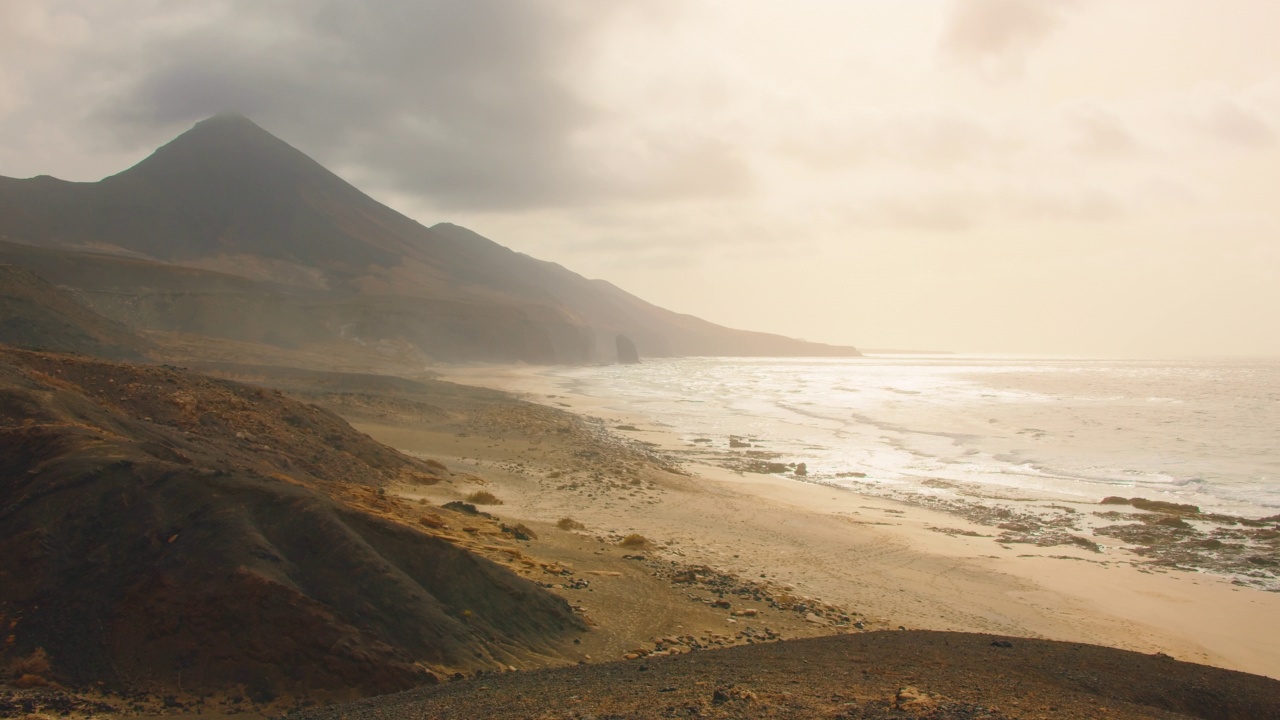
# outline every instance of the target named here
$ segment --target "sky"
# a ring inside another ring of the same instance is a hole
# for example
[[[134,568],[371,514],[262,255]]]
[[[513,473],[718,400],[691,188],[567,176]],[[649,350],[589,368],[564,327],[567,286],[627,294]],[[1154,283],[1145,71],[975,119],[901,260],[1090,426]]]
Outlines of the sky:
[[[241,112],[372,195],[423,223],[456,222],[521,252],[606,280],[659,305],[727,325],[858,347],[1111,356],[1280,355],[1280,4],[1272,0],[539,0],[185,0],[2,0],[0,9],[0,175],[92,181],[125,169],[202,118],[221,112]]]

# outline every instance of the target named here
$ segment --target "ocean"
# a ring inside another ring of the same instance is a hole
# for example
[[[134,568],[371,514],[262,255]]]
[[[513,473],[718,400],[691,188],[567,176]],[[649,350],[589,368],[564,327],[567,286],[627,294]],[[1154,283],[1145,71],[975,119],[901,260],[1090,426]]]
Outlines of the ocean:
[[[564,391],[608,399],[612,408],[641,415],[676,432],[693,447],[726,447],[730,435],[759,455],[781,463],[806,463],[807,479],[887,495],[952,493],[955,488],[1092,503],[1116,495],[1198,505],[1205,511],[1255,518],[1280,514],[1280,359],[1122,360],[974,355],[882,355],[849,359],[779,358],[692,358],[647,360],[641,364],[556,369],[550,372]]]

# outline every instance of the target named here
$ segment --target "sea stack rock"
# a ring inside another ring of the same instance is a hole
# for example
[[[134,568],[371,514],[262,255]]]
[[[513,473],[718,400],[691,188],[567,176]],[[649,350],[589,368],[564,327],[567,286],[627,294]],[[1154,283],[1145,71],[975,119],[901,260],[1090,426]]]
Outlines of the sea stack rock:
[[[624,335],[618,335],[616,341],[618,362],[621,364],[636,364],[640,362],[639,356],[636,346],[633,341]]]

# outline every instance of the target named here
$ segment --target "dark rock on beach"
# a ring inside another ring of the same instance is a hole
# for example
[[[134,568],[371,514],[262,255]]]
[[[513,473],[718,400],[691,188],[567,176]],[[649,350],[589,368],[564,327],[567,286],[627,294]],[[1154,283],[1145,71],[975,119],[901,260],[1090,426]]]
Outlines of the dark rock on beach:
[[[1099,504],[1110,505],[1129,505],[1142,510],[1171,514],[1186,515],[1195,515],[1201,512],[1199,506],[1146,499],[1141,497],[1127,498],[1116,496],[1107,496]]]

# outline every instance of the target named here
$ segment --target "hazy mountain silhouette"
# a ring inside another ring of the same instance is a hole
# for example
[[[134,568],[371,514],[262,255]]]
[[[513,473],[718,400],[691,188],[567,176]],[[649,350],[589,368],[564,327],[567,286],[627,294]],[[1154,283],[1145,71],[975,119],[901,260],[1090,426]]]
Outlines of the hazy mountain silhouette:
[[[223,114],[201,122],[128,170],[95,183],[70,183],[43,176],[25,180],[0,178],[0,260],[26,266],[56,283],[74,288],[101,313],[134,326],[293,346],[336,341],[407,344],[433,359],[562,362],[613,360],[618,333],[632,338],[643,356],[700,355],[854,355],[856,350],[731,329],[658,308],[603,281],[586,279],[560,266],[517,253],[461,227],[444,223],[428,228],[384,206],[244,117]]]

